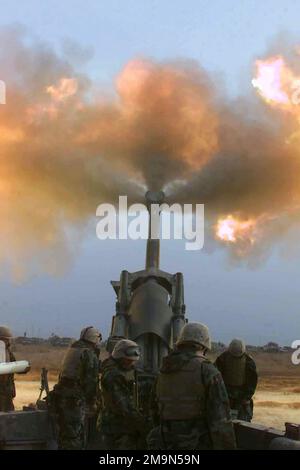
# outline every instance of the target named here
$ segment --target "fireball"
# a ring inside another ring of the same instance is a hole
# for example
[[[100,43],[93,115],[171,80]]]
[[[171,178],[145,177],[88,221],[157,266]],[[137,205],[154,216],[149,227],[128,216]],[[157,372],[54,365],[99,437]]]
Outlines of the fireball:
[[[285,90],[285,86],[289,81],[291,77],[291,73],[286,66],[282,57],[276,57],[278,58],[273,58],[262,61],[260,60],[256,61],[257,75],[252,81],[252,85],[256,88],[261,96],[268,102],[272,102],[282,104],[288,104],[290,100],[288,95]]]
[[[237,218],[234,218],[231,214],[225,218],[219,219],[216,226],[216,237],[224,242],[235,243],[239,241],[247,241],[253,244],[255,240],[255,236],[256,220],[252,219],[242,221]]]

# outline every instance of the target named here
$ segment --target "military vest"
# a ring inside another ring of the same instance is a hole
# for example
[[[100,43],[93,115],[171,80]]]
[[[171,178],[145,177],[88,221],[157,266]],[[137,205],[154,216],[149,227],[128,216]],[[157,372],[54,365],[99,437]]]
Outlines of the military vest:
[[[205,389],[202,377],[202,367],[204,358],[198,357],[193,357],[190,361],[183,365],[181,369],[166,373],[162,372],[158,376],[156,388],[156,394],[160,411],[161,418],[164,420],[189,420],[204,417],[205,407]]]
[[[246,376],[246,362],[247,358],[245,354],[240,357],[235,357],[228,353],[225,356],[224,363],[223,374],[223,379],[226,385],[234,387],[240,387],[245,384]]]
[[[81,359],[84,351],[89,350],[89,348],[81,345],[71,346],[67,352],[62,365],[60,376],[60,378],[64,378],[72,380],[79,380],[79,371]]]

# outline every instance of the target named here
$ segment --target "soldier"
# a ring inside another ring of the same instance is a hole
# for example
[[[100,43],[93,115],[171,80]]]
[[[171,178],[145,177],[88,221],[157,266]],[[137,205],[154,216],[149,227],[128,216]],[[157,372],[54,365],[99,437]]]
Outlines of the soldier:
[[[231,410],[236,410],[235,418],[251,422],[253,415],[253,400],[252,398],[255,392],[258,381],[256,367],[254,360],[246,353],[246,349],[244,341],[237,339],[233,339],[230,344],[227,350],[218,357],[215,363],[222,375],[230,401]]]
[[[100,366],[99,357],[100,351],[101,333],[95,328],[92,326],[82,329],[79,340],[74,342],[69,349],[64,359],[61,370],[58,383],[48,397],[50,409],[54,410],[57,418],[58,432],[58,444],[60,449],[83,449],[87,446],[90,434],[91,421],[94,420],[98,410],[99,392],[99,372]]]
[[[101,370],[101,390],[103,403],[103,407],[99,423],[99,432],[102,441],[101,447],[107,450],[134,450],[140,448],[145,448],[145,442],[142,441],[145,430],[145,422],[143,417],[139,412],[137,408],[137,398],[135,366],[140,357],[140,351],[138,345],[134,342],[126,339],[122,339],[116,344],[110,357],[103,362]]]
[[[185,325],[181,331],[174,351],[164,358],[162,367],[158,376],[153,393],[153,418],[155,423],[161,423],[149,433],[148,440],[148,446],[150,450],[190,450],[213,449],[234,449],[236,445],[232,422],[230,416],[230,408],[227,393],[220,373],[210,361],[205,357],[207,350],[211,350],[211,341],[208,328],[200,323],[190,323]]]
[[[16,392],[14,380],[14,374],[7,374],[3,375],[0,375],[0,411],[3,412],[14,411],[14,405],[13,400],[16,396]],[[6,362],[15,362],[16,360],[14,355],[11,350],[11,344],[13,336],[9,328],[5,326],[0,326],[0,339],[5,345]],[[29,367],[22,373],[26,373],[31,369]]]

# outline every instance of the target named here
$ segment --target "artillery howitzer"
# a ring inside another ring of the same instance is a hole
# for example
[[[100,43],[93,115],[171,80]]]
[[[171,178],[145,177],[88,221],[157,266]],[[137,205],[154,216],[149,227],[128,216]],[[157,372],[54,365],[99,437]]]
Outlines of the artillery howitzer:
[[[159,369],[162,359],[173,347],[176,341],[180,330],[187,321],[185,314],[183,273],[172,274],[162,271],[159,266],[160,244],[159,238],[151,238],[151,217],[149,217],[149,236],[147,242],[146,265],[144,270],[131,273],[125,270],[121,272],[120,281],[110,281],[117,295],[116,314],[113,318],[110,338],[108,342],[108,350],[111,350],[114,343],[121,338],[128,338],[138,343],[141,349],[142,357],[139,369],[138,380],[142,403],[147,409],[146,399],[153,380]],[[239,449],[300,449],[300,425],[286,424],[286,430],[282,431],[243,421],[234,420],[235,432]],[[164,193],[147,192],[146,198],[149,215],[151,214],[151,205],[160,205],[164,200]]]
[[[147,242],[145,269],[140,271],[130,273],[124,269],[121,273],[119,281],[110,281],[117,295],[116,308],[116,313],[112,321],[111,334],[108,341],[108,350],[112,349],[113,345],[121,338],[128,338],[138,343],[141,350],[141,358],[138,375],[139,402],[145,413],[147,406],[146,402],[154,379],[160,368],[162,359],[173,347],[180,331],[186,321],[185,314],[183,277],[182,273],[171,274],[161,270],[159,265],[160,257],[160,246],[159,233],[155,235],[159,238],[151,238],[152,229],[150,211],[156,212],[164,199],[164,193],[147,192],[146,196],[147,206],[149,213],[149,236]]]

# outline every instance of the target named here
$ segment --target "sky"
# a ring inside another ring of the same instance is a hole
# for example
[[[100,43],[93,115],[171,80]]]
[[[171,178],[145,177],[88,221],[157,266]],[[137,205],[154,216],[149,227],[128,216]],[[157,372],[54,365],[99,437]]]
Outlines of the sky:
[[[0,25],[22,24],[33,35],[52,44],[59,50],[63,44],[75,42],[90,53],[90,59],[83,69],[108,86],[127,61],[135,57],[148,57],[156,59],[191,58],[196,60],[206,69],[219,75],[233,97],[250,86],[253,61],[264,54],[270,43],[279,35],[288,35],[300,41],[299,29],[300,3],[296,0],[239,0],[184,0],[148,0],[143,2],[136,0],[84,0],[46,0],[42,2],[35,0],[0,0]],[[211,251],[207,249],[194,253],[185,251],[183,242],[175,241],[169,243],[164,241],[161,248],[161,268],[172,273],[182,271],[185,279],[185,298],[188,319],[206,323],[210,328],[214,340],[228,341],[233,337],[242,337],[250,344],[262,344],[272,340],[284,345],[300,338],[300,323],[299,254],[288,258],[275,253],[263,264],[251,270],[246,266],[233,266],[228,263],[225,249]],[[44,275],[17,284],[10,280],[5,269],[0,276],[0,323],[10,324],[16,334],[47,336],[53,332],[66,336],[77,336],[81,328],[90,324],[98,326],[107,337],[114,311],[115,297],[109,280],[118,280],[122,268],[132,271],[144,268],[145,241],[99,241],[96,237],[95,224],[91,223],[72,265],[63,276],[54,278]]]

